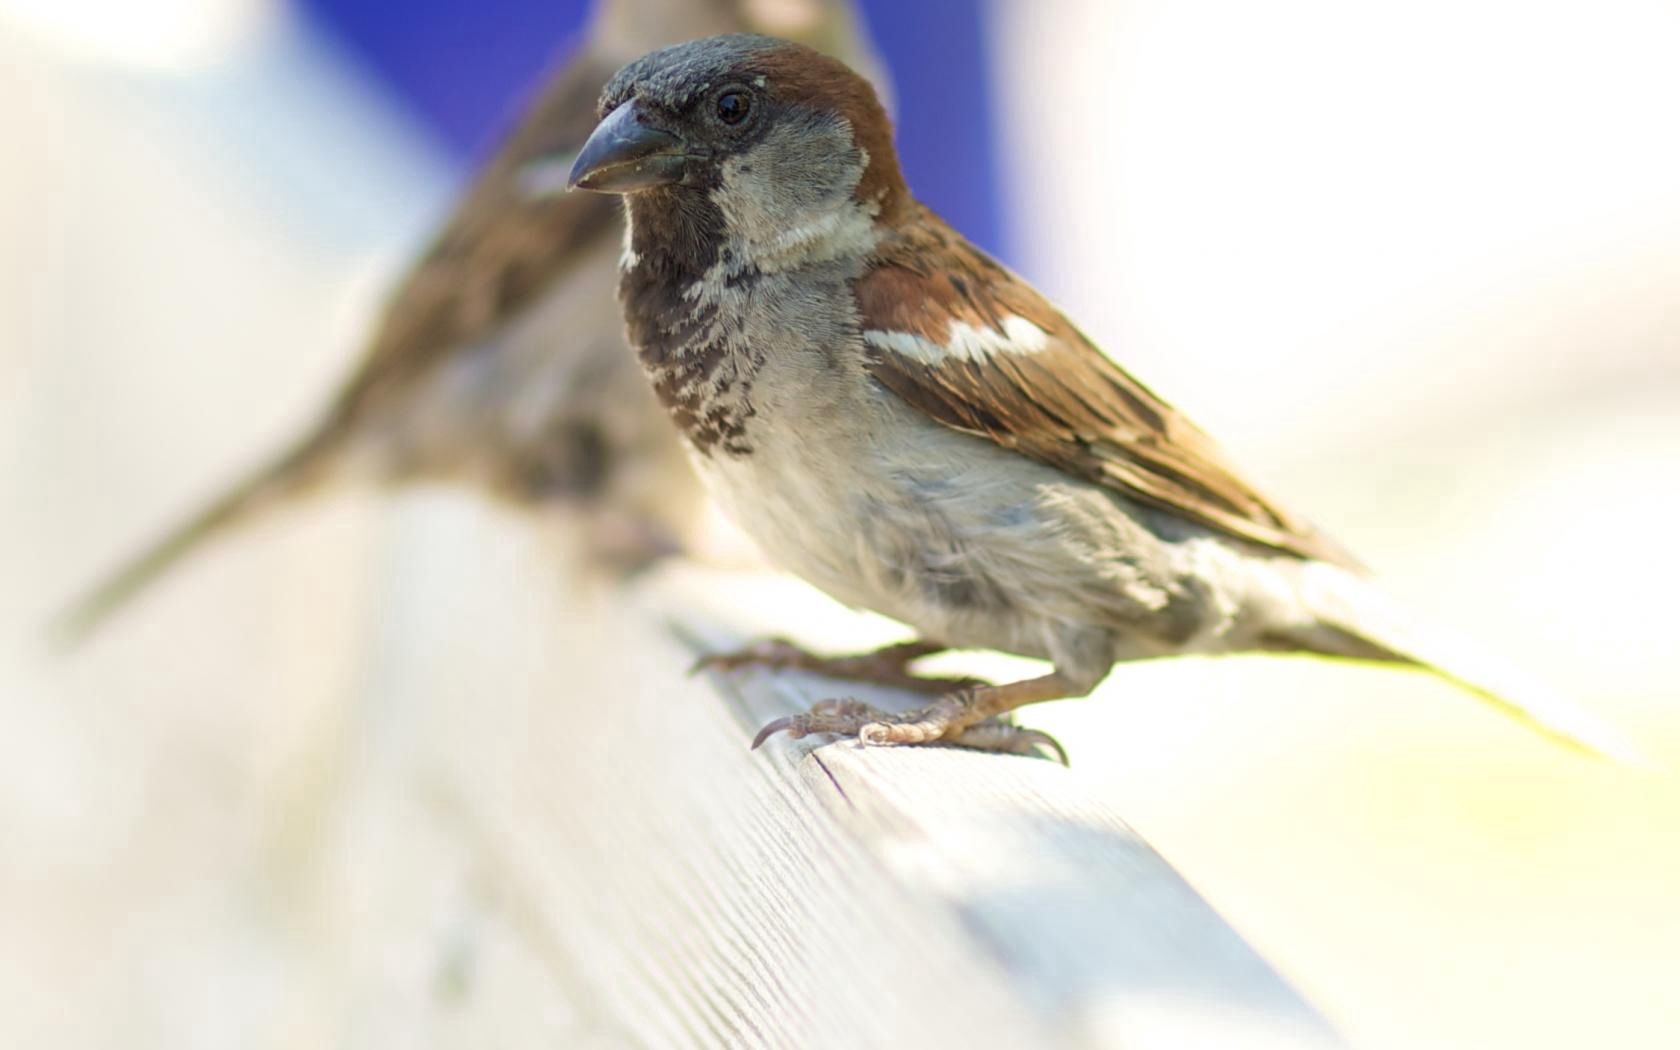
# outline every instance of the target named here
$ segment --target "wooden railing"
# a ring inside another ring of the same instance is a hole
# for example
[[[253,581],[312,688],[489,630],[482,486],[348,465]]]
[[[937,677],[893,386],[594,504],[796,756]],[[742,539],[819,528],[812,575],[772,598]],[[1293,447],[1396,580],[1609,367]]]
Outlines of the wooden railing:
[[[353,998],[371,1007],[352,1045],[392,1045],[416,1025],[453,1024],[488,1042],[499,1032],[555,1046],[860,1047],[1251,1047],[1340,1045],[1327,1025],[1126,822],[1053,762],[937,748],[885,749],[778,739],[753,754],[745,746],[757,725],[845,688],[800,674],[756,671],[689,676],[696,653],[767,629],[796,630],[806,611],[782,589],[772,608],[755,577],[674,565],[627,586],[563,584],[553,559],[483,513],[468,513],[429,538],[462,554],[419,562],[383,625],[358,691],[373,702],[354,713],[340,863],[356,886],[334,892],[381,916],[350,977]],[[393,957],[413,982],[393,987]]]

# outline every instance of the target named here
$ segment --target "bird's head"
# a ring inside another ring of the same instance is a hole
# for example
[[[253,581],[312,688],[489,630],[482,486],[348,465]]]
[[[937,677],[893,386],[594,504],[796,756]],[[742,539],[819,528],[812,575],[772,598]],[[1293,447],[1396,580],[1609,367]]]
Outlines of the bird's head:
[[[654,225],[667,240],[733,242],[751,255],[758,248],[768,253],[845,234],[845,230],[895,215],[909,199],[892,145],[890,122],[869,83],[842,63],[801,45],[763,36],[729,34],[658,50],[626,66],[605,86],[599,106],[600,122],[575,160],[568,181],[573,188],[627,195],[634,226]]]

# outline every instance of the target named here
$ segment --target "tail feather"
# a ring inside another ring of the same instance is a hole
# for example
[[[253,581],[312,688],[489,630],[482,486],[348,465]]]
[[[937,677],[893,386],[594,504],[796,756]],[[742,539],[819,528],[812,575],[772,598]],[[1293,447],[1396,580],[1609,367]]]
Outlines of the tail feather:
[[[1304,580],[1309,605],[1319,618],[1324,651],[1358,658],[1383,660],[1425,668],[1462,687],[1534,729],[1577,750],[1632,765],[1649,766],[1651,761],[1621,732],[1543,683],[1513,667],[1503,666],[1442,632],[1434,632],[1391,605],[1374,586],[1332,566],[1309,564]]]
[[[79,644],[207,540],[245,522],[274,505],[292,499],[321,481],[336,444],[327,433],[320,433],[299,444],[237,484],[192,517],[176,526],[72,603],[52,624],[52,639],[59,648],[70,649]]]

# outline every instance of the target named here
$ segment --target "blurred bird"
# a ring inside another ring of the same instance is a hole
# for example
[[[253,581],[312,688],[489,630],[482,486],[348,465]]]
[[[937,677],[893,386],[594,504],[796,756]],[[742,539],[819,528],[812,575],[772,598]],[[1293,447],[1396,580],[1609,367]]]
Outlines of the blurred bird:
[[[1117,662],[1187,653],[1303,652],[1432,669],[1550,733],[1608,754],[1631,755],[1624,740],[1566,701],[1466,657],[1459,646],[1392,610],[1361,567],[1328,536],[1254,487],[1205,433],[1107,357],[1035,289],[981,252],[912,196],[899,170],[889,119],[867,82],[838,62],[786,41],[736,34],[683,44],[640,58],[611,79],[600,101],[601,122],[578,155],[569,181],[579,188],[625,196],[630,229],[619,288],[630,338],[654,387],[722,506],[771,558],[848,605],[871,609],[913,626],[919,639],[872,654],[824,660],[781,643],[718,658],[712,664],[789,666],[905,686],[908,662],[947,648],[988,648],[1051,662],[1050,674],[1000,685],[926,681],[934,702],[904,714],[841,698],[765,725],[754,746],[778,732],[850,735],[867,744],[950,743],[1027,752],[1053,742],[1000,719],[1025,704],[1089,694]]]
[[[61,640],[77,641],[208,538],[335,481],[464,481],[519,504],[562,503],[582,516],[593,555],[616,566],[631,567],[683,544],[699,515],[703,497],[684,453],[624,343],[623,322],[613,295],[623,227],[617,202],[602,196],[563,192],[570,161],[594,128],[596,97],[612,73],[629,60],[663,44],[750,28],[792,37],[873,71],[876,67],[849,0],[600,0],[583,42],[540,90],[504,142],[465,191],[441,231],[395,288],[357,369],[314,426],[289,447],[85,595],[58,623]]]

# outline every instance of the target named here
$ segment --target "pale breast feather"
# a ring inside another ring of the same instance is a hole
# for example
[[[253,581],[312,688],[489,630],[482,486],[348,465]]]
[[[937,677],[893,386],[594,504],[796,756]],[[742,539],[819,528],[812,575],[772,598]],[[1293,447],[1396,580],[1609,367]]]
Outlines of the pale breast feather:
[[[980,436],[1051,466],[1242,539],[1301,556],[1357,568],[1357,562],[1330,538],[1263,495],[1241,478],[1210,438],[1103,354],[1030,287],[924,210],[915,222],[879,248],[868,271],[854,285],[872,377],[893,393],[947,427]]]

